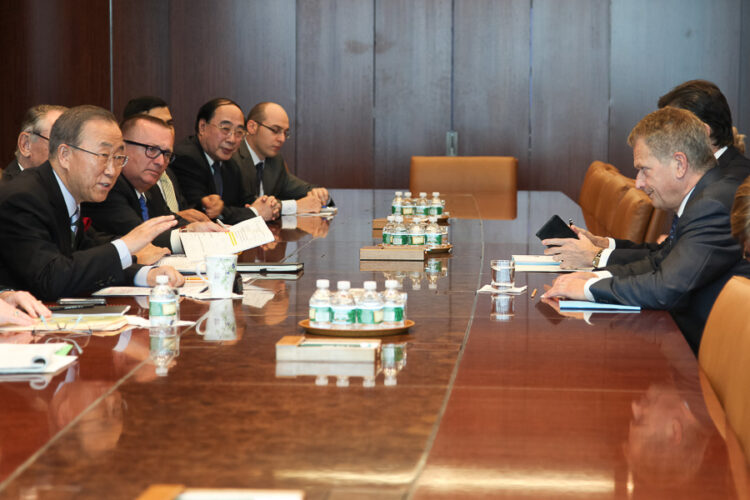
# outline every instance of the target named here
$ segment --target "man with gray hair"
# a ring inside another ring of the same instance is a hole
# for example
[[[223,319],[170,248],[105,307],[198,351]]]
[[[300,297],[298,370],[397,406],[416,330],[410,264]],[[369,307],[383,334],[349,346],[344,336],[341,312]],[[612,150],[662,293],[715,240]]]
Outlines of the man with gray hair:
[[[48,143],[50,131],[55,121],[67,108],[63,106],[42,104],[29,108],[25,114],[21,126],[21,130],[17,139],[17,148],[15,152],[15,158],[7,165],[2,174],[2,180],[9,181],[25,169],[37,167],[47,161],[49,154],[49,148]]]
[[[64,112],[55,123],[49,137],[49,160],[40,166],[23,172],[13,181],[0,185],[0,270],[0,281],[15,289],[26,289],[42,300],[52,301],[64,296],[76,296],[89,293],[106,286],[130,284],[154,285],[157,275],[167,275],[174,286],[180,285],[185,279],[170,266],[155,268],[133,265],[132,255],[146,246],[157,236],[177,224],[174,216],[156,217],[148,220],[120,238],[110,241],[100,239],[86,230],[80,216],[81,202],[100,202],[105,199],[128,160],[121,132],[113,115],[108,111],[95,106],[79,106]]]
[[[558,277],[551,288],[544,294],[544,298],[567,298],[608,303],[636,305],[651,309],[668,309],[674,314],[685,312],[693,297],[733,267],[742,256],[740,245],[731,237],[730,214],[735,192],[740,181],[733,176],[724,176],[716,167],[706,126],[690,111],[666,107],[647,115],[631,132],[627,142],[633,147],[634,165],[637,171],[636,186],[646,192],[656,208],[675,211],[678,217],[665,245],[645,258],[626,264],[609,266],[603,271],[592,273],[575,273]],[[713,302],[716,297],[702,294],[703,300]],[[700,317],[699,321],[705,323],[706,317]]]

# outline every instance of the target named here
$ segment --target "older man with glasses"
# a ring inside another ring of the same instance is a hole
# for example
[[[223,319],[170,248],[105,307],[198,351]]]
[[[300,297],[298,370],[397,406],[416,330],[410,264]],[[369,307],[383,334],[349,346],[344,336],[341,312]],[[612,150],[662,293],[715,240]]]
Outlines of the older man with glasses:
[[[25,114],[21,126],[21,130],[17,139],[17,147],[14,160],[4,169],[2,176],[3,181],[9,181],[25,169],[38,167],[48,160],[49,152],[48,141],[51,128],[57,119],[67,108],[63,106],[41,104],[29,108]]]
[[[127,233],[145,221],[155,217],[173,215],[178,220],[177,227],[183,230],[201,232],[217,232],[225,230],[211,221],[191,223],[170,210],[157,184],[167,167],[175,157],[172,150],[174,137],[171,127],[161,119],[145,114],[136,114],[125,120],[121,125],[128,160],[105,201],[98,203],[84,203],[82,207],[84,217],[90,217],[95,229],[117,236]],[[176,229],[159,234],[154,240],[154,245],[162,248],[161,255],[168,253],[167,249],[177,253],[183,252],[177,228]]]
[[[183,193],[189,204],[198,209],[203,209],[210,218],[216,218],[231,224],[259,215],[266,220],[272,220],[279,215],[280,205],[273,196],[260,197],[253,201],[243,185],[239,167],[232,158],[246,133],[242,111],[239,105],[229,99],[216,98],[203,105],[198,112],[195,125],[196,135],[189,137],[175,147],[176,159],[172,166],[182,188]],[[205,197],[213,197],[216,203],[206,207]]]
[[[158,217],[148,220],[120,238],[111,241],[98,237],[86,228],[80,214],[81,202],[103,202],[114,185],[121,170],[128,161],[121,132],[113,115],[108,111],[95,106],[79,106],[63,113],[52,128],[49,139],[49,160],[39,167],[22,172],[15,180],[0,187],[0,282],[15,289],[25,289],[42,300],[55,300],[64,296],[80,296],[106,286],[132,284],[150,286],[155,283],[157,275],[167,275],[173,285],[180,285],[185,279],[171,267],[152,268],[133,265],[132,255],[148,245],[156,236],[173,227],[177,222],[173,216]]]

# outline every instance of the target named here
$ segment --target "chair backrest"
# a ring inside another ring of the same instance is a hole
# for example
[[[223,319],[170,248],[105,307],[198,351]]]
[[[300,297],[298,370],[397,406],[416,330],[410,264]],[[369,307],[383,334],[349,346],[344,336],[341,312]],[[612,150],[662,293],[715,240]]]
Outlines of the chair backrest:
[[[750,463],[750,306],[750,279],[736,276],[729,280],[715,301],[705,327],[699,351],[699,362],[723,408],[729,424],[734,431],[743,449],[746,458]]]
[[[596,213],[597,205],[603,187],[612,172],[618,170],[613,165],[598,161],[594,161],[589,167],[586,174],[580,191],[578,203],[582,210],[586,227],[590,231],[595,234],[601,234],[604,230],[603,224],[598,218]]]
[[[648,196],[643,191],[633,187],[629,187],[618,205],[616,210],[617,216],[612,220],[609,232],[612,237],[629,240],[639,243],[643,242],[654,209]]]
[[[411,160],[410,177],[410,189],[412,193],[438,191],[442,194],[466,193],[475,195],[480,213],[483,218],[516,218],[518,160],[513,157],[487,156],[413,156]]]
[[[612,236],[611,229],[618,214],[617,210],[620,202],[630,188],[630,186],[625,177],[617,172],[607,171],[605,180],[601,188],[594,211],[594,215],[600,225],[601,229],[600,235],[605,236]]]

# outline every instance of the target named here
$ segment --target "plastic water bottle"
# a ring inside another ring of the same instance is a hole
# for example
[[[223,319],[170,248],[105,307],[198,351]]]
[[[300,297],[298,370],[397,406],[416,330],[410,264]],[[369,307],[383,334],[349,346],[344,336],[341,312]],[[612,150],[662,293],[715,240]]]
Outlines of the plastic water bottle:
[[[357,320],[363,329],[375,328],[383,322],[383,302],[376,290],[376,281],[364,281],[364,293],[357,305]]]
[[[409,228],[409,244],[414,245],[425,245],[425,232],[424,228],[422,224],[422,219],[415,217],[412,222]]]
[[[430,203],[430,207],[429,212],[430,215],[441,215],[444,211],[444,201],[440,197],[440,192],[432,192],[432,199]]]
[[[395,196],[392,202],[392,214],[402,214],[403,196],[403,191],[396,191]]]
[[[416,215],[424,216],[428,215],[430,210],[431,204],[427,197],[427,192],[420,192],[418,198],[415,203],[415,211]]]
[[[391,215],[386,217],[387,222],[386,223],[382,230],[382,242],[384,245],[388,245],[392,244],[393,238],[393,234],[394,222],[395,216]]]
[[[442,232],[440,228],[437,224],[437,216],[430,216],[428,219],[428,223],[425,230],[425,244],[429,247],[436,247],[442,245]]]
[[[402,214],[406,216],[410,216],[414,215],[415,209],[414,201],[412,198],[412,193],[408,190],[404,195],[402,206]]]
[[[337,284],[337,292],[331,297],[332,323],[340,327],[353,328],[356,322],[356,309],[354,300],[350,292],[350,281],[339,281]]]
[[[176,324],[178,320],[178,300],[173,288],[169,284],[169,277],[165,275],[160,275],[156,277],[157,285],[151,290],[149,300],[149,319],[152,327],[167,326],[172,326]]]
[[[385,285],[386,289],[383,295],[384,306],[383,307],[383,325],[392,326],[402,326],[404,322],[405,303],[403,299],[402,294],[398,289],[398,281],[394,280],[386,280]]]
[[[316,282],[316,290],[311,297],[309,303],[309,321],[311,326],[318,327],[327,327],[330,325],[332,312],[331,307],[331,294],[329,290],[329,280],[325,279],[318,279]]]
[[[397,214],[393,227],[391,241],[391,245],[408,245],[408,232],[406,227],[403,223],[403,216]]]

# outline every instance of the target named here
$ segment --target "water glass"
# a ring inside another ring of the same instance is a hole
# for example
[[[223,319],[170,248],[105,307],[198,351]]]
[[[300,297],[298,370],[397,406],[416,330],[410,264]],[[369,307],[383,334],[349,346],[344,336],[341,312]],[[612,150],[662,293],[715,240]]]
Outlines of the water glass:
[[[509,288],[514,286],[515,278],[515,262],[512,260],[491,260],[491,265],[492,287],[495,288]]]

